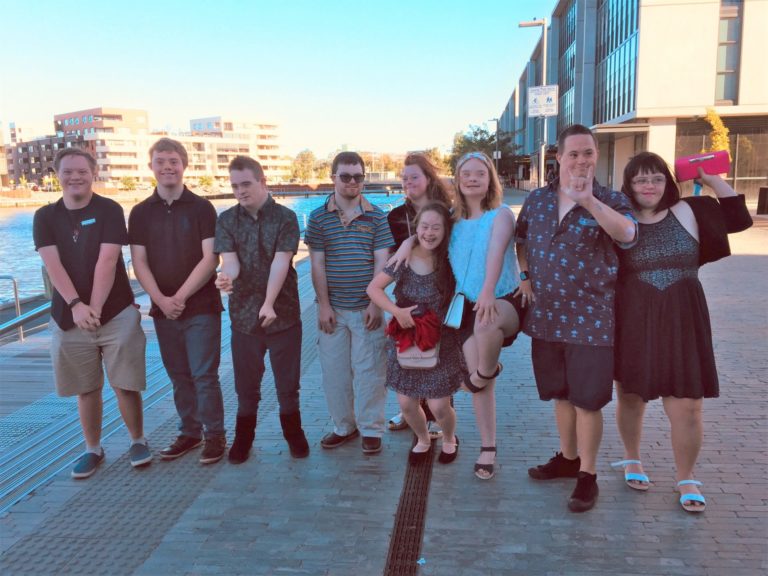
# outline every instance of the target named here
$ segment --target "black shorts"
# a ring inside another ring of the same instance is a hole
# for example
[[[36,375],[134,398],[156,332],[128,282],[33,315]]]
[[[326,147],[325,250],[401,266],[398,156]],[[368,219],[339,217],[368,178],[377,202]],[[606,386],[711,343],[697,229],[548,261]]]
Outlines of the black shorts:
[[[503,296],[497,299],[504,300],[512,304],[517,314],[519,323],[518,332],[512,335],[503,339],[502,347],[508,347],[513,343],[522,329],[524,317],[528,309],[522,306],[522,294],[518,288],[514,292]],[[476,312],[473,310],[475,303],[465,299],[465,304],[463,312],[460,333],[462,345],[473,334]]]
[[[540,339],[532,338],[532,362],[538,391],[541,400],[562,399],[568,400],[574,406],[591,411],[599,410],[609,403],[612,397],[613,381],[613,347],[581,345],[558,342],[550,342]]]

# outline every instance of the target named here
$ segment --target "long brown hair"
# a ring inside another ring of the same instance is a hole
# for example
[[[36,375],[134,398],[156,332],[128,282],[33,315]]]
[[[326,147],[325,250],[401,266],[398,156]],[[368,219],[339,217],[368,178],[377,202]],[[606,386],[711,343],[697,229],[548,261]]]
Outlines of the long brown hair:
[[[455,288],[455,280],[449,260],[448,255],[448,249],[453,223],[452,215],[448,207],[443,202],[431,200],[424,206],[420,210],[416,218],[415,225],[417,230],[423,214],[430,211],[438,214],[443,221],[444,229],[444,238],[432,254],[435,273],[437,281],[437,286],[441,296],[441,312],[446,311],[454,292]],[[418,234],[415,241],[418,243]]]
[[[469,209],[460,185],[460,173],[461,167],[471,159],[476,159],[482,162],[488,171],[489,175],[489,186],[485,197],[481,203],[482,211],[489,211],[499,207],[502,202],[503,190],[497,172],[491,159],[484,153],[479,151],[466,153],[458,160],[454,174],[457,197],[455,213],[458,219],[469,217]]]
[[[404,160],[404,166],[418,166],[424,174],[428,181],[426,193],[427,197],[430,201],[437,201],[441,202],[450,209],[453,203],[452,195],[445,184],[438,175],[437,168],[431,160],[423,154],[417,153],[409,153]]]

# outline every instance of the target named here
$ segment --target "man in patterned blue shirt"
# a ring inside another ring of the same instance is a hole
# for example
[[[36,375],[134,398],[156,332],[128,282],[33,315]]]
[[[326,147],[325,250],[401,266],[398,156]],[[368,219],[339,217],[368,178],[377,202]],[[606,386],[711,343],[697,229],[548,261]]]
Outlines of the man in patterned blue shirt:
[[[532,360],[538,390],[541,400],[555,400],[555,414],[560,440],[560,450],[548,463],[529,469],[529,476],[541,480],[564,477],[577,477],[577,483],[568,503],[570,511],[581,512],[592,509],[598,496],[596,462],[603,426],[601,409],[611,400],[613,376],[613,335],[614,291],[619,261],[614,246],[629,247],[636,241],[637,227],[626,196],[599,185],[593,178],[599,149],[592,133],[586,126],[574,125],[560,133],[558,141],[559,178],[542,188],[533,191],[526,200],[518,219],[516,238],[524,303],[530,307],[522,329],[532,338]]]
[[[366,289],[372,278],[384,268],[393,241],[385,213],[363,198],[364,162],[356,152],[341,152],[332,163],[333,194],[329,195],[325,203],[311,213],[304,240],[310,250],[312,280],[316,292],[319,330],[318,342],[323,386],[334,429],[321,440],[321,447],[329,449],[338,447],[362,434],[362,449],[364,454],[374,454],[381,451],[381,437],[384,429],[385,379],[385,341],[382,311],[369,300]]]

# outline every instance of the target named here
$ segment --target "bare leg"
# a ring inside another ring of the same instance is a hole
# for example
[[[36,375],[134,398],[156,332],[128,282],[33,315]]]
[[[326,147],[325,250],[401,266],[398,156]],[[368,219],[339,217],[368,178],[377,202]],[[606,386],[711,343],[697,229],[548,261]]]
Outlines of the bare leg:
[[[470,373],[470,378],[475,386],[482,387],[488,384],[488,380],[478,377],[477,372],[484,375],[491,375],[496,372],[504,337],[516,334],[519,330],[519,319],[516,311],[510,303],[504,300],[496,299],[496,307],[498,314],[494,322],[486,325],[481,325],[478,318],[475,319],[473,334],[477,351],[477,365]]]
[[[143,436],[143,420],[142,397],[140,392],[136,391],[131,391],[113,388],[117,399],[120,412],[132,440],[140,440]]]
[[[477,427],[481,437],[481,446],[496,446],[496,422],[495,399],[495,379],[487,385],[482,391],[472,395],[473,404]],[[468,369],[471,374],[477,370],[478,354],[477,340],[473,334],[464,344],[463,349]],[[476,463],[481,464],[493,464],[495,460],[495,452],[481,452]]]
[[[87,446],[95,447],[100,445],[103,409],[102,388],[78,396],[78,409],[80,421],[85,441]]]
[[[616,414],[617,427],[624,445],[624,459],[631,460],[641,460],[640,453],[640,446],[645,408],[646,404],[640,396],[632,393],[624,393],[620,383],[616,382],[617,401]],[[643,474],[644,472],[642,465],[630,464],[625,467],[626,471]]]
[[[579,456],[577,443],[576,410],[568,400],[555,399],[555,414],[557,426],[560,438],[560,450],[565,458],[572,460]]]
[[[701,448],[703,435],[702,412],[702,399],[666,397],[662,401],[671,426],[671,438],[676,467],[676,481],[688,479],[694,479],[694,468]],[[683,493],[700,493],[696,485],[685,485],[678,488]]]
[[[593,411],[585,410],[581,408],[575,407],[576,417],[576,436],[579,455],[581,459],[581,466],[580,471],[587,472],[591,474],[596,474],[596,461],[602,437],[603,427],[603,420],[601,410]]]
[[[447,453],[452,454],[455,450],[455,439],[456,417],[455,411],[450,402],[450,397],[434,399],[427,399],[429,407],[443,431],[443,447],[447,444],[452,445],[448,450],[442,449]]]
[[[414,452],[425,452],[429,450],[431,446],[431,440],[429,436],[426,416],[420,404],[420,400],[400,394],[397,394],[398,400],[405,419],[418,439],[417,445],[413,449]]]

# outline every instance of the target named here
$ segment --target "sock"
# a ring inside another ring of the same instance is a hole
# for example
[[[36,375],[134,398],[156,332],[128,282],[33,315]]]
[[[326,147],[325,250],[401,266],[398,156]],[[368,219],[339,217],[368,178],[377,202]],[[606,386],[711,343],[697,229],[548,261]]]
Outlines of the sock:
[[[147,441],[145,437],[143,436],[137,439],[131,439],[131,445],[138,444],[142,444],[146,446],[147,445]]]
[[[102,448],[100,443],[95,445],[90,445],[86,442],[86,450],[84,451],[100,455],[102,452]]]

